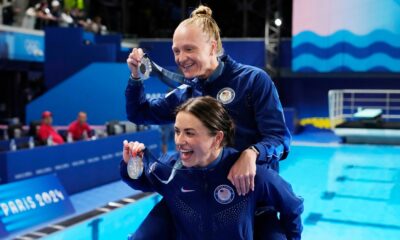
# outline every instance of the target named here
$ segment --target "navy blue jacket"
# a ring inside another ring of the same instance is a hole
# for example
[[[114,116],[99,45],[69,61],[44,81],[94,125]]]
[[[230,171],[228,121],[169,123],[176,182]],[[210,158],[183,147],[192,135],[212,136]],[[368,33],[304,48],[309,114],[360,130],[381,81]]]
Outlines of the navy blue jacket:
[[[166,156],[159,160],[166,165],[158,164],[151,173],[147,158],[145,153],[145,173],[137,180],[130,179],[127,173],[127,166],[122,160],[120,168],[122,179],[132,188],[144,191],[156,191],[163,196],[170,211],[176,227],[177,239],[253,239],[253,229],[255,209],[258,204],[262,205],[279,212],[282,226],[288,240],[301,239],[302,225],[300,216],[303,211],[303,199],[294,194],[290,185],[279,176],[277,172],[266,167],[257,167],[257,173],[255,179],[255,190],[244,196],[237,196],[235,188],[226,177],[231,167],[241,154],[232,148],[224,148],[220,157],[206,168],[182,168],[168,184],[163,184],[157,179],[167,180],[171,173],[171,169],[179,157],[179,153],[170,156]]]
[[[265,71],[255,67],[241,64],[236,62],[228,56],[223,56],[217,69],[209,79],[205,80],[201,80],[196,78],[192,80],[186,80],[186,84],[181,85],[162,98],[157,98],[147,99],[144,92],[143,82],[130,79],[125,93],[126,99],[126,111],[129,120],[137,124],[158,124],[173,123],[175,119],[174,112],[177,106],[183,103],[191,97],[203,96],[207,95],[219,99],[224,105],[233,119],[236,126],[235,139],[235,149],[241,151],[253,145],[257,148],[260,153],[258,157],[258,163],[268,163],[276,170],[278,161],[285,158],[288,154],[291,137],[284,120],[283,111],[275,85]],[[231,94],[226,98],[220,97],[224,93]]]

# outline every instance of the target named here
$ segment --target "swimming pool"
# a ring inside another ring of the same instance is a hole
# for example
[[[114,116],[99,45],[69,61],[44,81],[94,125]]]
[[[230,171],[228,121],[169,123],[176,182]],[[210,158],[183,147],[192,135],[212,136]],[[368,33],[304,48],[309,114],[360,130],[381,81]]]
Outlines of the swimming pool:
[[[281,175],[292,184],[295,192],[304,197],[305,201],[305,210],[303,216],[304,227],[303,239],[311,240],[315,239],[334,240],[342,239],[359,240],[377,239],[394,240],[400,239],[400,147],[396,146],[361,145],[319,144],[309,144],[307,145],[294,145],[287,160],[281,162]]]

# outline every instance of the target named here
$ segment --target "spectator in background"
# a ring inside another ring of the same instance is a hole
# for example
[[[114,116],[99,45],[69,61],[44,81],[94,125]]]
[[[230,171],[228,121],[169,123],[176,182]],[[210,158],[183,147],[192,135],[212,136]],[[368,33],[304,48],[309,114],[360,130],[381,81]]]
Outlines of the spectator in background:
[[[29,0],[14,0],[12,3],[13,10],[14,14],[14,21],[13,25],[19,27],[23,26],[22,25],[22,22],[25,15],[25,11],[27,10],[29,4]]]
[[[51,14],[50,9],[49,9],[47,0],[43,0],[39,3],[35,5],[35,17],[36,15],[35,29],[41,30],[45,28],[44,27],[48,26],[50,21],[53,22],[57,21],[57,18]]]
[[[102,18],[99,16],[95,16],[93,20],[89,18],[86,19],[86,21],[80,20],[79,23],[85,30],[85,31],[92,32],[96,34],[104,34],[108,31],[107,30],[106,26],[102,24]]]
[[[10,1],[4,0],[0,0],[0,24],[8,25],[12,25],[13,21],[13,9]]]
[[[38,138],[45,143],[47,142],[48,145],[54,145],[63,144],[64,142],[63,138],[61,136],[52,126],[53,119],[52,117],[52,113],[49,111],[44,111],[42,114],[42,122],[39,129],[38,134]]]
[[[61,17],[63,12],[62,11],[60,4],[60,2],[56,0],[52,0],[54,1],[51,1],[50,9],[49,10],[52,17],[53,15],[54,19],[54,20],[48,22],[47,26],[59,26],[60,21],[62,20]]]
[[[83,140],[87,139],[91,137],[91,129],[88,123],[87,122],[87,114],[84,112],[82,111],[78,113],[78,115],[77,120],[74,121],[69,125],[68,130],[68,134],[72,136],[72,138],[74,141]]]
[[[25,14],[22,20],[22,26],[23,28],[32,29],[36,26],[36,7],[35,9],[36,4],[30,3],[28,6],[28,7],[25,12]]]
[[[69,10],[67,8],[67,11],[69,11],[69,15],[70,15],[73,21],[71,25],[73,27],[80,27],[82,22],[84,22],[86,18],[86,13],[84,11],[77,8],[73,8]]]

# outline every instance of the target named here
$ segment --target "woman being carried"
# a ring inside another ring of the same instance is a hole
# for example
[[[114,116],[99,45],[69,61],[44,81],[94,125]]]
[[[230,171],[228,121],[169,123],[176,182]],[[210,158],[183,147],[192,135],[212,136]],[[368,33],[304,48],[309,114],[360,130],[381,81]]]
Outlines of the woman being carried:
[[[142,143],[125,141],[123,148],[123,160],[120,167],[122,179],[133,188],[145,191],[156,191],[163,196],[171,213],[176,229],[177,239],[253,239],[254,217],[257,205],[261,204],[280,213],[279,224],[276,224],[288,239],[301,239],[302,224],[300,216],[303,211],[303,199],[294,194],[290,185],[279,176],[276,171],[263,167],[258,167],[255,179],[255,190],[246,195],[239,195],[235,193],[233,184],[226,177],[231,167],[240,156],[240,152],[226,146],[232,145],[234,135],[234,126],[231,118],[221,103],[211,97],[191,98],[177,109],[175,128],[175,142],[178,153],[150,162],[150,154]],[[131,155],[140,155],[144,153],[145,170],[143,175],[135,179],[130,178],[127,171],[127,164]]]

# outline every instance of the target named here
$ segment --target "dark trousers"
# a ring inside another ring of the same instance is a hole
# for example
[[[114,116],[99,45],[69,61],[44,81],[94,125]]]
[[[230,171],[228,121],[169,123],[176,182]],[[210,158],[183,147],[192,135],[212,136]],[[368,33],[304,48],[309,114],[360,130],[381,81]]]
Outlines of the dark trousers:
[[[129,240],[153,240],[157,239],[164,240],[171,240],[176,239],[175,225],[174,225],[171,214],[168,208],[164,199],[162,199],[159,203],[158,202],[133,235],[129,237]]]
[[[138,229],[133,235],[129,237],[129,240],[155,240],[153,239],[171,240],[176,239],[176,233],[175,231],[176,227],[173,222],[171,214],[168,208],[164,199],[163,199],[158,203],[157,203]],[[277,216],[278,213],[269,211],[259,215],[255,216],[254,237],[255,240],[286,240],[285,234]]]
[[[277,212],[273,211],[271,212],[266,212],[255,216],[254,231],[254,239],[257,240],[285,240],[287,239],[281,224],[277,216]]]

